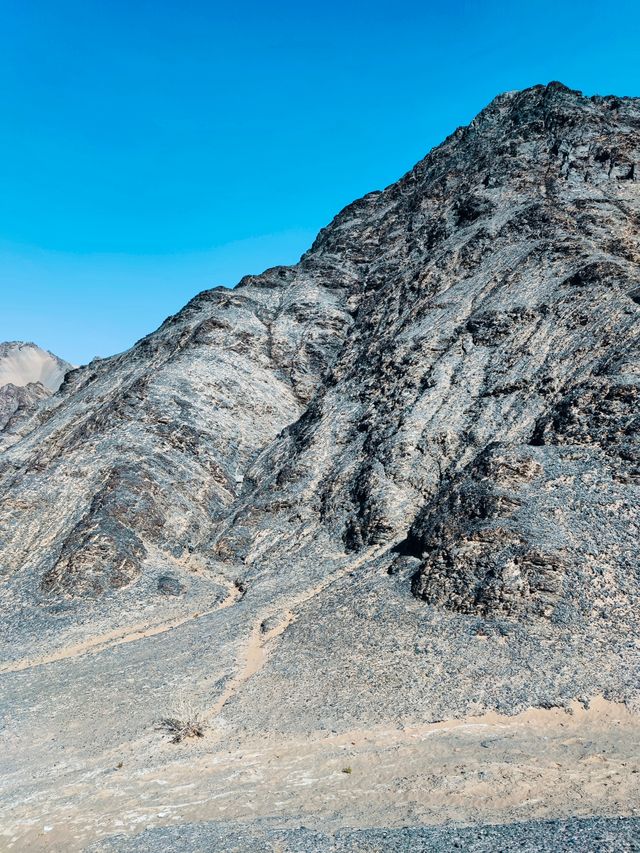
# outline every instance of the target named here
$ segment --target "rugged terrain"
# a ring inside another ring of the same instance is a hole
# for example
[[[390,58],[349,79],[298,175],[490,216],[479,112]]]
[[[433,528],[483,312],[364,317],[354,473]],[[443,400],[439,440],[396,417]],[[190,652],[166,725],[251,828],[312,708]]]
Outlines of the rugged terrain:
[[[459,129],[398,182],[345,208],[296,265],[243,279],[236,288],[207,290],[127,352],[67,373],[61,388],[0,434],[0,567],[2,571],[3,823],[7,849],[183,850],[215,849],[450,849],[453,836],[418,827],[448,822],[496,827],[493,848],[455,828],[469,849],[492,849],[522,829],[521,842],[579,849],[632,849],[638,831],[640,578],[637,547],[639,522],[640,100],[591,97],[552,84],[497,97],[468,127]],[[204,737],[173,744],[156,724],[186,700],[204,722]]]

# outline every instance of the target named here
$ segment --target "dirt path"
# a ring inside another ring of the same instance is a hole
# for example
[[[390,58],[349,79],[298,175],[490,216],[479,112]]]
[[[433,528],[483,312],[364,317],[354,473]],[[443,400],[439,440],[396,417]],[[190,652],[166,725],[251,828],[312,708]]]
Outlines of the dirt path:
[[[220,610],[226,609],[236,603],[242,597],[242,593],[232,582],[217,577],[216,582],[226,587],[228,593],[225,599],[213,608],[184,615],[153,626],[145,625],[115,630],[63,648],[44,656],[24,659],[0,665],[0,674],[23,671],[28,669],[90,654],[95,654],[120,645],[156,636],[202,618]]]
[[[269,641],[282,634],[295,618],[294,609],[312,598],[340,578],[392,547],[394,543],[370,549],[357,559],[326,578],[322,582],[279,605],[277,609],[262,613],[252,631],[238,663],[238,671],[212,709],[206,714],[207,718],[215,716],[243,683],[260,669],[266,659],[265,648]],[[151,626],[146,624],[128,628],[119,628],[112,631],[57,650],[47,655],[0,664],[0,674],[18,672],[90,654],[95,654],[114,647],[159,635],[229,607],[236,603],[244,595],[237,586],[225,578],[217,577],[215,582],[227,588],[228,595],[223,602],[208,610],[195,612]],[[282,621],[274,628],[265,633],[260,626],[275,613],[282,612]]]
[[[372,547],[355,560],[342,567],[325,578],[319,583],[306,589],[294,596],[278,603],[277,607],[273,607],[261,612],[236,663],[236,674],[230,681],[216,702],[203,716],[205,720],[210,721],[218,715],[226,704],[241,688],[247,681],[261,669],[266,661],[268,644],[281,635],[296,619],[296,609],[306,603],[343,577],[351,573],[370,561],[391,550],[395,543]],[[266,625],[275,618],[277,621],[274,627],[265,630]]]

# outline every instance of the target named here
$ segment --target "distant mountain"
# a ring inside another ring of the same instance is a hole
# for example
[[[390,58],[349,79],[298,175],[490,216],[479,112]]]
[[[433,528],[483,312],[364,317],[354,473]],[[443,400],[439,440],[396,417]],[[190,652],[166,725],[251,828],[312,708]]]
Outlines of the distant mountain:
[[[9,384],[21,387],[34,383],[40,383],[51,392],[57,391],[61,384],[67,371],[72,369],[72,365],[50,352],[42,349],[34,343],[14,341],[0,344],[0,387]]]
[[[36,407],[38,403],[58,390],[66,373],[74,367],[50,352],[42,349],[33,343],[14,341],[0,343],[0,431],[14,427]]]
[[[201,293],[130,350],[71,372],[58,393],[15,427],[0,460],[0,549],[5,739],[0,753],[0,776],[7,780],[7,836],[25,851],[56,841],[65,850],[120,832],[108,850],[250,850],[252,841],[182,844],[181,822],[275,817],[299,828],[400,827],[447,821],[490,824],[594,814],[612,817],[639,813],[637,720],[628,709],[640,706],[640,99],[584,96],[557,83],[501,95],[394,184],[348,205],[320,234],[300,262]],[[58,382],[61,371],[39,353],[10,347],[5,381]],[[205,735],[177,748],[154,729],[161,714],[175,731]],[[197,715],[169,715],[176,697],[186,697]],[[149,846],[122,837],[150,827]],[[506,718],[536,708],[519,728]],[[56,828],[42,842],[43,822]]]

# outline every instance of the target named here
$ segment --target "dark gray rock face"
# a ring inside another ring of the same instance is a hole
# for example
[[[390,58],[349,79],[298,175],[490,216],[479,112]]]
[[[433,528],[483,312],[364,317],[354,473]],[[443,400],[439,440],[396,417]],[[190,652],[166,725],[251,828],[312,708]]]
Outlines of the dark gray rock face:
[[[158,580],[157,588],[160,594],[177,596],[184,592],[184,587],[177,578],[169,575],[162,575]]]
[[[468,127],[458,131],[395,186],[368,200],[366,218],[361,212],[364,201],[344,212],[317,240],[311,256],[341,256],[359,246],[363,284],[357,291],[358,306],[352,332],[303,418],[288,430],[288,447],[279,444],[270,451],[275,464],[263,510],[303,495],[315,518],[353,550],[394,539],[416,512],[492,442],[528,445],[542,428],[536,422],[569,405],[568,399],[583,383],[627,390],[614,405],[621,419],[618,427],[634,443],[633,424],[626,421],[637,381],[637,309],[632,297],[638,278],[638,183],[622,178],[638,158],[637,101],[585,100],[558,86],[500,97]],[[615,413],[605,400],[603,418],[615,419]],[[249,511],[252,517],[262,496],[252,496]],[[627,463],[621,476],[633,477],[633,466]],[[308,460],[323,459],[321,471]]]
[[[638,228],[640,209],[635,169],[639,155],[639,102],[628,99],[583,97],[557,84],[501,96],[394,185],[352,204],[325,229],[299,264],[246,279],[233,291],[218,288],[201,294],[129,352],[70,373],[60,393],[19,428],[20,440],[0,457],[2,567],[9,584],[22,590],[26,606],[60,596],[93,597],[135,585],[151,561],[175,570],[186,556],[261,568],[309,541],[330,542],[333,554],[404,541],[398,548],[420,559],[411,590],[430,604],[469,614],[552,619],[558,611],[575,619],[622,608],[629,614],[638,590],[635,526],[638,519]]]
[[[215,520],[236,500],[248,462],[277,432],[299,415],[349,324],[344,276],[330,271],[325,275],[274,269],[254,283],[249,279],[235,292],[221,288],[201,295],[128,353],[75,371],[57,395],[23,427],[24,438],[2,455],[2,561],[5,572],[30,577],[30,596],[91,596],[135,582],[150,551],[159,549],[167,565],[199,548]],[[25,529],[23,506],[16,508],[15,497],[28,493],[31,522]],[[43,524],[54,531],[52,546],[44,550],[39,544]]]
[[[34,709],[46,694],[48,706],[73,706],[78,719],[104,714],[91,739],[94,772],[130,742],[139,745],[168,689],[186,692],[215,726],[260,737],[412,726],[496,710],[503,713],[589,702],[596,694],[637,708],[640,700],[639,427],[640,329],[640,99],[583,96],[557,83],[499,96],[466,128],[460,128],[397,183],[352,203],[325,228],[298,264],[245,278],[234,290],[217,288],[202,293],[126,353],[68,372],[60,390],[13,423],[0,452],[0,566],[7,707],[36,731],[13,802],[32,802],[43,748],[75,768],[89,760],[75,732],[60,732],[55,747]],[[131,790],[128,832],[144,827]],[[423,841],[389,829],[398,850]],[[591,792],[603,814],[625,814],[614,797],[610,810]],[[373,829],[361,844],[385,844]],[[376,825],[397,825],[398,817],[383,815]],[[372,826],[361,806],[358,826]]]
[[[28,384],[24,386],[17,386],[12,383],[8,383],[0,387],[0,432],[4,430],[10,430],[12,425],[17,423],[34,409],[40,401],[49,397],[51,392],[39,382]]]
[[[407,548],[422,561],[412,584],[413,593],[431,604],[470,614],[553,619],[556,613],[589,620],[616,609],[632,613],[640,587],[636,556],[639,359],[637,310],[639,194],[637,182],[629,177],[640,153],[638,101],[585,99],[557,84],[496,99],[469,127],[458,131],[397,184],[368,201],[367,224],[376,231],[374,242],[348,209],[318,238],[311,255],[342,254],[360,246],[363,277],[353,329],[312,404],[249,477],[263,486],[248,497],[245,524],[242,498],[231,528],[222,532],[217,546],[250,555],[252,538],[263,525],[284,527],[281,506],[300,506],[307,525],[322,528],[352,552],[401,538],[408,527]]]

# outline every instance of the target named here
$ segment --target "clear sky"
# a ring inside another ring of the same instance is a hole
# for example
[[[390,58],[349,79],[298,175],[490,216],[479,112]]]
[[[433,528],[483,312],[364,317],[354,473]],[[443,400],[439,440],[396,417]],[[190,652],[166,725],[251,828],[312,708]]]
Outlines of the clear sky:
[[[395,180],[460,124],[465,124],[498,93],[556,79],[590,94],[640,95],[640,3],[624,1],[434,2],[334,2],[201,2],[189,0],[2,0],[0,7],[0,340],[31,339],[76,363],[125,349],[201,290],[216,284],[234,285],[242,274],[297,260],[317,232],[346,202]]]

